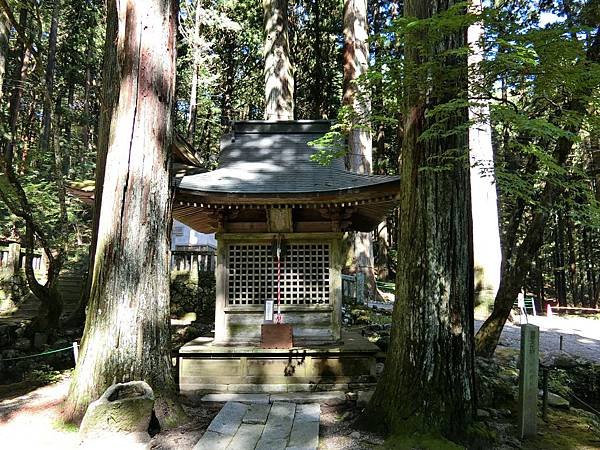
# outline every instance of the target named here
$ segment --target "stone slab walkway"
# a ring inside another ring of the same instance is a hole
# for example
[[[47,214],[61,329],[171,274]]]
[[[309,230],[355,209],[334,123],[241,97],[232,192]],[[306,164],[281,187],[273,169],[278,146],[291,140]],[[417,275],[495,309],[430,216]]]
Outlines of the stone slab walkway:
[[[267,404],[277,402],[289,402],[298,404],[317,403],[332,406],[344,403],[347,399],[346,394],[342,391],[319,391],[317,392],[298,392],[263,394],[231,393],[217,393],[207,394],[202,397],[200,401],[211,402],[234,402],[256,404]]]
[[[207,450],[220,449],[243,450],[317,450],[319,441],[320,405],[316,403],[297,404],[292,402],[254,403],[247,404],[234,401],[228,401],[211,423],[206,432],[195,446],[193,450]]]

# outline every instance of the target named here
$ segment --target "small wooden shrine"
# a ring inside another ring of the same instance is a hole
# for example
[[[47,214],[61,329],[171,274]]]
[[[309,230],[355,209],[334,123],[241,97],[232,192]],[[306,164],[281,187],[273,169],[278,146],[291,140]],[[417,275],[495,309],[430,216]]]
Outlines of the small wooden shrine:
[[[309,160],[315,149],[308,144],[329,131],[330,121],[247,121],[234,123],[231,132],[222,138],[219,169],[209,172],[186,175],[178,179],[173,215],[179,221],[201,232],[216,232],[217,248],[215,338],[200,338],[185,345],[180,351],[180,384],[182,392],[214,390],[231,390],[233,386],[265,385],[289,385],[291,390],[318,384],[357,381],[373,376],[377,348],[359,336],[344,336],[341,327],[341,276],[344,259],[342,240],[345,231],[372,231],[398,199],[399,177],[362,175],[347,171],[341,159],[328,166],[321,166]],[[261,327],[270,317],[266,307],[282,313],[282,323],[292,326],[293,342],[292,349],[262,348]],[[291,356],[304,355],[290,373]]]

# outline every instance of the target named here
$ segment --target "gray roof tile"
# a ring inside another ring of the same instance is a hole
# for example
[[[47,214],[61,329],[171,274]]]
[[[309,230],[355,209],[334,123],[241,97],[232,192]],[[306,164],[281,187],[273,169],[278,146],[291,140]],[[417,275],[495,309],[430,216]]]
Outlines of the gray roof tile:
[[[218,193],[229,193],[262,194],[331,192],[365,187],[397,181],[399,177],[362,175],[346,171],[342,159],[335,160],[330,166],[322,166],[311,161],[310,157],[316,150],[307,143],[320,137],[329,128],[329,123],[322,121],[272,122],[249,121],[234,123],[233,132],[224,136],[221,143],[221,154],[219,168],[214,171],[183,177],[178,189]]]

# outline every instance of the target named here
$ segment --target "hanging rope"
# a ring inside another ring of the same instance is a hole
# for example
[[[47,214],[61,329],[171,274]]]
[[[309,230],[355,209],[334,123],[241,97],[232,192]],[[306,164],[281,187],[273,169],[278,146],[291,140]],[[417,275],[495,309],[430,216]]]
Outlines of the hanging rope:
[[[277,262],[277,313],[275,317],[275,323],[282,323],[281,306],[281,236],[278,235],[277,240],[276,256]]]
[[[73,350],[72,346],[64,348],[55,350],[53,350],[37,354],[18,357],[8,358],[0,358],[0,362],[19,360],[32,358],[45,355],[56,353],[69,350]]]

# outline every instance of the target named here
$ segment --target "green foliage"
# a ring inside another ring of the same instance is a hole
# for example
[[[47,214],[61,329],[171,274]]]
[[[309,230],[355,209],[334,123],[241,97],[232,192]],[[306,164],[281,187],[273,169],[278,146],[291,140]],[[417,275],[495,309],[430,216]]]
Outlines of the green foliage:
[[[40,365],[26,374],[25,376],[25,380],[35,383],[44,384],[42,385],[51,384],[61,381],[64,377],[64,373],[58,370],[54,370],[51,366],[45,365]]]
[[[57,418],[53,423],[53,427],[57,430],[68,433],[78,433],[79,429],[79,427],[77,424],[69,422],[65,422],[62,418]]]
[[[196,313],[197,320],[204,322],[211,322],[214,317],[214,312],[216,297],[216,282],[214,273],[208,272],[200,272],[195,276],[189,272],[173,272],[171,278],[171,310],[170,312],[172,317],[182,317],[185,313],[194,312]]]
[[[20,53],[20,41],[14,29],[10,36],[4,98],[12,96],[22,87],[16,135],[11,137],[9,128],[3,127],[4,134],[0,140],[0,145],[4,148],[9,140],[14,140],[13,168],[32,208],[33,218],[53,251],[65,248],[69,260],[89,242],[91,212],[73,197],[66,197],[67,225],[60,221],[59,180],[67,184],[79,178],[92,178],[95,166],[95,131],[99,107],[99,83],[104,35],[103,3],[95,0],[83,3],[67,0],[60,0],[58,12],[58,29],[53,98],[49,98],[52,123],[49,149],[43,149],[40,142],[43,127],[41,121],[47,95],[45,73],[49,50],[49,31],[55,2],[29,3],[10,1],[7,3],[18,20],[22,8],[29,8],[28,21],[20,25],[32,40],[35,51],[35,62],[30,58],[21,74],[14,73]],[[0,236],[24,239],[24,222],[16,215],[22,208],[2,173],[0,177],[0,188],[8,199],[6,204],[0,204]],[[0,104],[0,124],[8,124],[9,102],[5,101]],[[55,151],[62,155],[62,167],[56,167]]]

